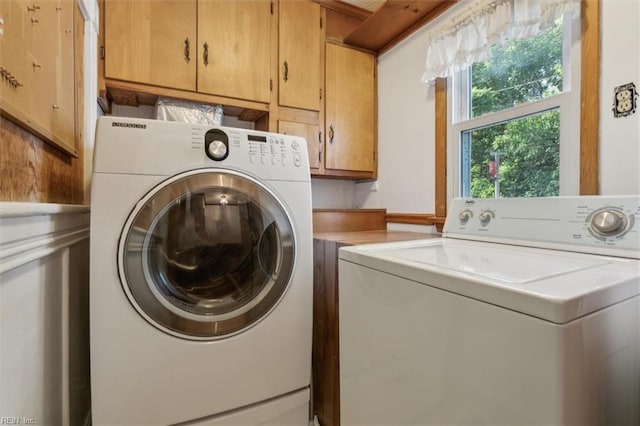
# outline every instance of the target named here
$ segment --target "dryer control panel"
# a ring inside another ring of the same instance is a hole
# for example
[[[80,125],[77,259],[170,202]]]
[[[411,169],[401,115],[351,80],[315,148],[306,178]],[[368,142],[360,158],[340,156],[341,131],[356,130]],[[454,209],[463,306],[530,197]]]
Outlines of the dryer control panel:
[[[266,179],[273,178],[277,179],[310,177],[306,142],[303,138],[287,135],[236,128],[223,127],[205,128],[194,126],[192,130],[192,147],[204,153],[206,162],[212,165],[239,168],[251,171]]]
[[[452,199],[444,230],[445,237],[498,242],[617,256],[636,258],[640,258],[640,196],[590,196],[496,199]]]

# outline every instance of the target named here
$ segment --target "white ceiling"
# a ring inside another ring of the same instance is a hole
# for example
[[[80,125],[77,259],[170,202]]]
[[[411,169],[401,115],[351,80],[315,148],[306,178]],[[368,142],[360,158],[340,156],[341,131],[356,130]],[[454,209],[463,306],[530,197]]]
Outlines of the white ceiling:
[[[373,11],[377,10],[386,0],[339,0],[348,3],[366,10]]]

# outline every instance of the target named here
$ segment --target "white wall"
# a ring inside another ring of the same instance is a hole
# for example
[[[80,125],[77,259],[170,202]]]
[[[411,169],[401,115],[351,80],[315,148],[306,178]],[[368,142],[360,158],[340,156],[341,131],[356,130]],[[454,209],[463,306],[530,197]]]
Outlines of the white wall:
[[[608,0],[602,2],[602,43],[601,47],[602,67],[600,87],[600,173],[601,194],[640,194],[640,107],[632,116],[615,118],[612,111],[614,87],[633,82],[640,91],[640,31],[638,25],[640,21],[640,1],[621,0],[621,1]],[[639,97],[636,103],[640,103]]]
[[[0,202],[0,409],[1,423],[6,424],[17,418],[20,424],[57,425],[88,425],[90,406],[88,282],[89,278],[89,208],[85,206],[74,206],[39,203],[22,203]]]
[[[378,66],[379,98],[379,141],[379,190],[370,192],[370,183],[357,184],[357,206],[365,208],[385,208],[390,212],[411,212],[434,213],[434,92],[420,82],[426,54],[428,24],[402,43],[380,57]],[[631,82],[640,87],[639,43],[640,1],[602,1],[601,128],[601,177],[601,193],[606,194],[640,193],[640,111],[630,117],[614,118],[611,110],[613,99],[613,87]],[[446,13],[437,19],[448,19]]]
[[[400,45],[379,58],[378,69],[378,177],[377,190],[372,191],[373,183],[361,183],[357,185],[357,206],[367,208],[386,208],[390,212],[433,212],[435,208],[434,201],[434,181],[433,176],[434,164],[434,89],[419,82],[424,69],[426,50],[426,30],[422,29]]]

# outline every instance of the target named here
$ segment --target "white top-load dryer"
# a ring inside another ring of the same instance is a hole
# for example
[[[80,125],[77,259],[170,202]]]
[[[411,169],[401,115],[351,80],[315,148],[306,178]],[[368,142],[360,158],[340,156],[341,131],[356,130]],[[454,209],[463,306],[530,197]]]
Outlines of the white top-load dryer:
[[[339,255],[341,425],[639,425],[640,383],[640,196],[452,200],[442,239],[342,248]]]
[[[312,323],[312,241],[310,179],[305,141],[300,138],[249,130],[160,121],[105,117],[98,120],[92,186],[91,221],[90,310],[92,403],[92,424],[116,425],[171,424],[189,421],[199,424],[241,424],[306,425],[308,421]]]

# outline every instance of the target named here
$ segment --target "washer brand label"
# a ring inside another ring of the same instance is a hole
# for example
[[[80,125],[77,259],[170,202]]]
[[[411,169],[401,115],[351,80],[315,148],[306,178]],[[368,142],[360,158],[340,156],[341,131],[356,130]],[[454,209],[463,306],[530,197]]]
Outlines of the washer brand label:
[[[122,127],[129,128],[146,129],[147,125],[145,124],[128,123],[124,122],[112,122],[112,127]]]

